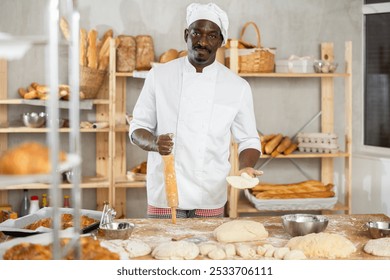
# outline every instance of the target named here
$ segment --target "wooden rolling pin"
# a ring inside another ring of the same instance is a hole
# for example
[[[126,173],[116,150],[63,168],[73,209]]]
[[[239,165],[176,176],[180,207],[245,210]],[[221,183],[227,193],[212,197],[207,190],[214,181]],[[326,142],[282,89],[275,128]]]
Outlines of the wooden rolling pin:
[[[168,205],[171,209],[172,219],[172,223],[176,225],[176,210],[178,206],[178,195],[176,178],[175,169],[175,165],[174,156],[175,155],[171,154],[170,155],[162,156],[164,163],[164,170],[165,186],[166,196],[168,204]]]

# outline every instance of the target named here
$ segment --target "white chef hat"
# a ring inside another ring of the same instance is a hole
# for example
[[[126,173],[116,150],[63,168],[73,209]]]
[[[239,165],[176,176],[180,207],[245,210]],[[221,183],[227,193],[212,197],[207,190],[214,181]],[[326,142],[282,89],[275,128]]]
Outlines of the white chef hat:
[[[226,44],[228,37],[228,29],[229,23],[228,19],[227,14],[214,3],[203,4],[197,3],[191,3],[187,8],[187,14],[186,18],[187,22],[187,26],[190,26],[194,22],[198,20],[202,20],[203,19],[211,21],[218,25],[221,31],[223,38],[222,46]]]

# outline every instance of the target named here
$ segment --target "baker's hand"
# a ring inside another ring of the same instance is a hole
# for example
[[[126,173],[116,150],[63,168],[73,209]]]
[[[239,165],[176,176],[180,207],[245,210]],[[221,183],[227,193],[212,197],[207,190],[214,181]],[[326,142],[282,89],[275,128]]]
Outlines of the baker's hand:
[[[171,133],[167,133],[169,134],[164,134],[157,136],[156,141],[157,151],[162,155],[168,155],[172,152],[174,143],[173,142],[173,134]]]
[[[238,171],[238,175],[241,175],[242,173],[246,173],[252,177],[256,177],[262,175],[263,173],[263,171],[254,169],[255,168],[249,167],[245,167],[247,168],[244,168]]]

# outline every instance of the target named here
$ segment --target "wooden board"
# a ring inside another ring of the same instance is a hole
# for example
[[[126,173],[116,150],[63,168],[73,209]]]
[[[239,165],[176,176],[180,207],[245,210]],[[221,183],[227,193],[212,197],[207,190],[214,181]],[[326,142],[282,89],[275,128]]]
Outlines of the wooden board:
[[[131,237],[140,239],[147,243],[153,247],[162,242],[169,241],[173,239],[191,238],[201,241],[215,241],[212,233],[214,229],[223,223],[233,220],[229,218],[218,218],[204,219],[200,218],[198,219],[177,219],[177,224],[172,224],[170,220],[162,219],[127,219],[122,221],[134,222],[136,226]],[[365,223],[369,221],[390,221],[390,218],[382,214],[371,214],[369,215],[326,215],[329,219],[329,223],[325,232],[341,234],[353,242],[357,249],[357,252],[351,255],[348,259],[390,259],[390,258],[378,257],[368,254],[363,251],[363,247],[370,238],[368,231],[364,227]],[[283,229],[280,216],[264,216],[262,217],[243,217],[238,219],[242,220],[246,219],[261,222],[269,233],[269,237],[263,241],[252,242],[247,243],[256,246],[266,244],[271,244],[276,247],[283,247],[291,237],[287,232]],[[141,259],[152,259],[151,254]]]

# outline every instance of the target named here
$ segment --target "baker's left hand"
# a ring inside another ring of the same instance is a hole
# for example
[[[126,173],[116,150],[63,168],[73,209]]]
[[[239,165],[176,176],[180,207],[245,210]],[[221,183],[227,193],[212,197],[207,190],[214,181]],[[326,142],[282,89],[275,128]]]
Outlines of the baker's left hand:
[[[242,173],[247,173],[249,176],[254,177],[261,176],[263,173],[263,171],[254,169],[255,168],[249,167],[245,167],[247,168],[244,168],[238,171],[238,173],[239,177]]]

